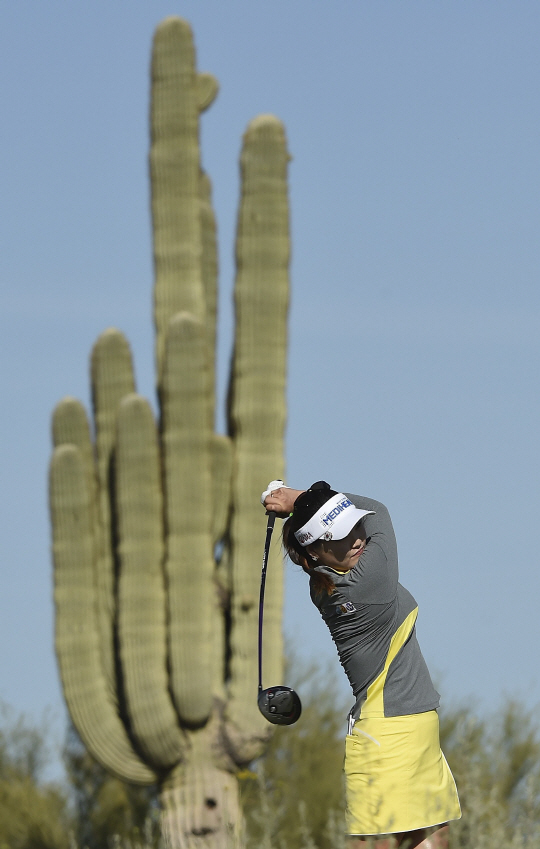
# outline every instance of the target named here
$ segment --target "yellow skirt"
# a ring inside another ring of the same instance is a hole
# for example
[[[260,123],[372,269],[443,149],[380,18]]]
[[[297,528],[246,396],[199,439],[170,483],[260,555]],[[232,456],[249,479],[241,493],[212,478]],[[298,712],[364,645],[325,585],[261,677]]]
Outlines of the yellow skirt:
[[[455,781],[440,747],[438,713],[433,710],[419,714],[393,717],[369,717],[357,720],[350,735],[346,737],[345,769],[347,806],[346,816],[348,833],[352,835],[378,835],[411,831],[444,823],[462,817]]]

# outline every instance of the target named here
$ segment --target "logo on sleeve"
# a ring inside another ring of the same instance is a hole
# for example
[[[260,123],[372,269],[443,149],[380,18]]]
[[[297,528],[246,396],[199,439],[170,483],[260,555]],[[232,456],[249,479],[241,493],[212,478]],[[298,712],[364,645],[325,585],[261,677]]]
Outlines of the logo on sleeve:
[[[338,611],[343,614],[348,614],[356,611],[356,607],[350,601],[346,601],[348,602],[343,603],[338,606]]]

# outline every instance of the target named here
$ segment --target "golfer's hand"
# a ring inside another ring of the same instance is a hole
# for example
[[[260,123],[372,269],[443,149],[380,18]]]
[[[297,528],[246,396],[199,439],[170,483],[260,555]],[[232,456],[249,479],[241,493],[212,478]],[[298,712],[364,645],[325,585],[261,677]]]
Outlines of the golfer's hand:
[[[264,506],[268,512],[275,512],[279,518],[288,518],[293,509],[295,500],[303,491],[286,487],[282,487],[272,491],[267,497],[264,502]]]

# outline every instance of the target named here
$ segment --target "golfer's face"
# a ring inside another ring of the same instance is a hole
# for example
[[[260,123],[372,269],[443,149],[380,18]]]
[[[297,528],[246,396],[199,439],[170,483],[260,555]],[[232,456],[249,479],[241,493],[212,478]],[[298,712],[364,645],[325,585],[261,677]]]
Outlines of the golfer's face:
[[[365,548],[366,542],[366,537],[361,520],[344,539],[336,540],[320,540],[315,545],[308,548],[309,551],[317,556],[321,564],[343,572],[350,570],[358,561]]]

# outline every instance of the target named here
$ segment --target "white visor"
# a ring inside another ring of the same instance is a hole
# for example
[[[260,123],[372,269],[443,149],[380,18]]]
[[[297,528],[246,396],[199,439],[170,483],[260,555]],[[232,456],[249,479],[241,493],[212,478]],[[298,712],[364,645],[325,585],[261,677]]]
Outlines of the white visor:
[[[304,547],[320,539],[330,540],[335,539],[342,539],[347,536],[354,526],[365,516],[375,512],[356,508],[347,496],[341,492],[330,498],[305,525],[295,533],[296,540]]]

